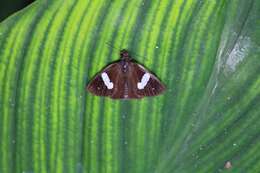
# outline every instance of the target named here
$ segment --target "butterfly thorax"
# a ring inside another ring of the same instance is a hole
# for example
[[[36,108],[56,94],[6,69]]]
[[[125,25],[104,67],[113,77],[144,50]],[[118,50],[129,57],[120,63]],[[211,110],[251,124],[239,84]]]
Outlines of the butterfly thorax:
[[[130,55],[129,55],[128,51],[123,49],[122,51],[121,49],[120,55],[121,59],[120,62],[122,70],[123,73],[127,73],[129,69],[129,65],[131,61]]]
[[[121,68],[123,73],[127,73],[129,71],[130,59],[122,59],[120,62]]]

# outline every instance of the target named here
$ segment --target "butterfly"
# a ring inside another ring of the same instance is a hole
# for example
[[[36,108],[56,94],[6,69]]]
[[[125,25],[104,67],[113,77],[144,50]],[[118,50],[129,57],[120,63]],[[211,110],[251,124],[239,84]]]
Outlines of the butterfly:
[[[120,51],[120,60],[115,62],[111,64],[106,67],[93,78],[87,86],[87,90],[93,94],[99,96],[105,96],[109,97],[113,99],[138,99],[142,98],[146,96],[155,96],[161,94],[166,88],[155,75],[150,72],[145,68],[141,65],[134,61],[129,54],[127,50],[124,49]]]

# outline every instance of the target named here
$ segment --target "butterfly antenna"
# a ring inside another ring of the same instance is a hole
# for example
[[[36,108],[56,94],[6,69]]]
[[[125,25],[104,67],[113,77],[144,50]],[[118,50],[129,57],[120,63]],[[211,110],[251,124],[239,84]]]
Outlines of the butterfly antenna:
[[[146,59],[146,57],[144,56],[142,56],[136,53],[132,52],[131,53],[131,54],[136,56],[137,57],[143,58]]]
[[[108,42],[105,43],[112,48],[119,50],[122,50],[119,48],[114,46]]]
[[[120,51],[123,50],[118,47],[112,45],[111,43],[107,42],[105,43],[112,48],[113,48]],[[141,56],[138,54],[131,51],[129,51],[130,53],[130,55],[136,55],[134,56],[140,57],[146,59],[146,57],[142,56]]]

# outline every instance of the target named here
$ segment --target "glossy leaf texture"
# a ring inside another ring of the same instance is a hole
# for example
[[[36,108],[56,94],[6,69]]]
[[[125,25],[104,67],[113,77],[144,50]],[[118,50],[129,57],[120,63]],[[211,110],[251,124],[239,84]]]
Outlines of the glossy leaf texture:
[[[0,173],[192,173],[227,172],[256,173],[260,171],[260,76],[260,1],[254,0],[209,0],[147,1],[133,0],[129,1],[81,0],[56,1],[39,0],[26,8],[8,18],[0,24]],[[156,74],[166,86],[167,90],[164,95],[138,100],[129,100],[125,101],[93,96],[86,91],[86,85],[96,73],[108,64],[119,58],[119,50],[124,48],[129,50],[135,59]],[[228,171],[225,164],[229,161],[232,166]]]

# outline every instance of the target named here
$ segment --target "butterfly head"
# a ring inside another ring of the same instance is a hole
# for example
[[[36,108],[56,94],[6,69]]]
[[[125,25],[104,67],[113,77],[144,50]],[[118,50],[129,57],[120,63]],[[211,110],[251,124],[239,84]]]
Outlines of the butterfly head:
[[[130,58],[129,52],[126,50],[124,49],[120,51],[120,55],[121,59],[125,60],[129,60]]]

